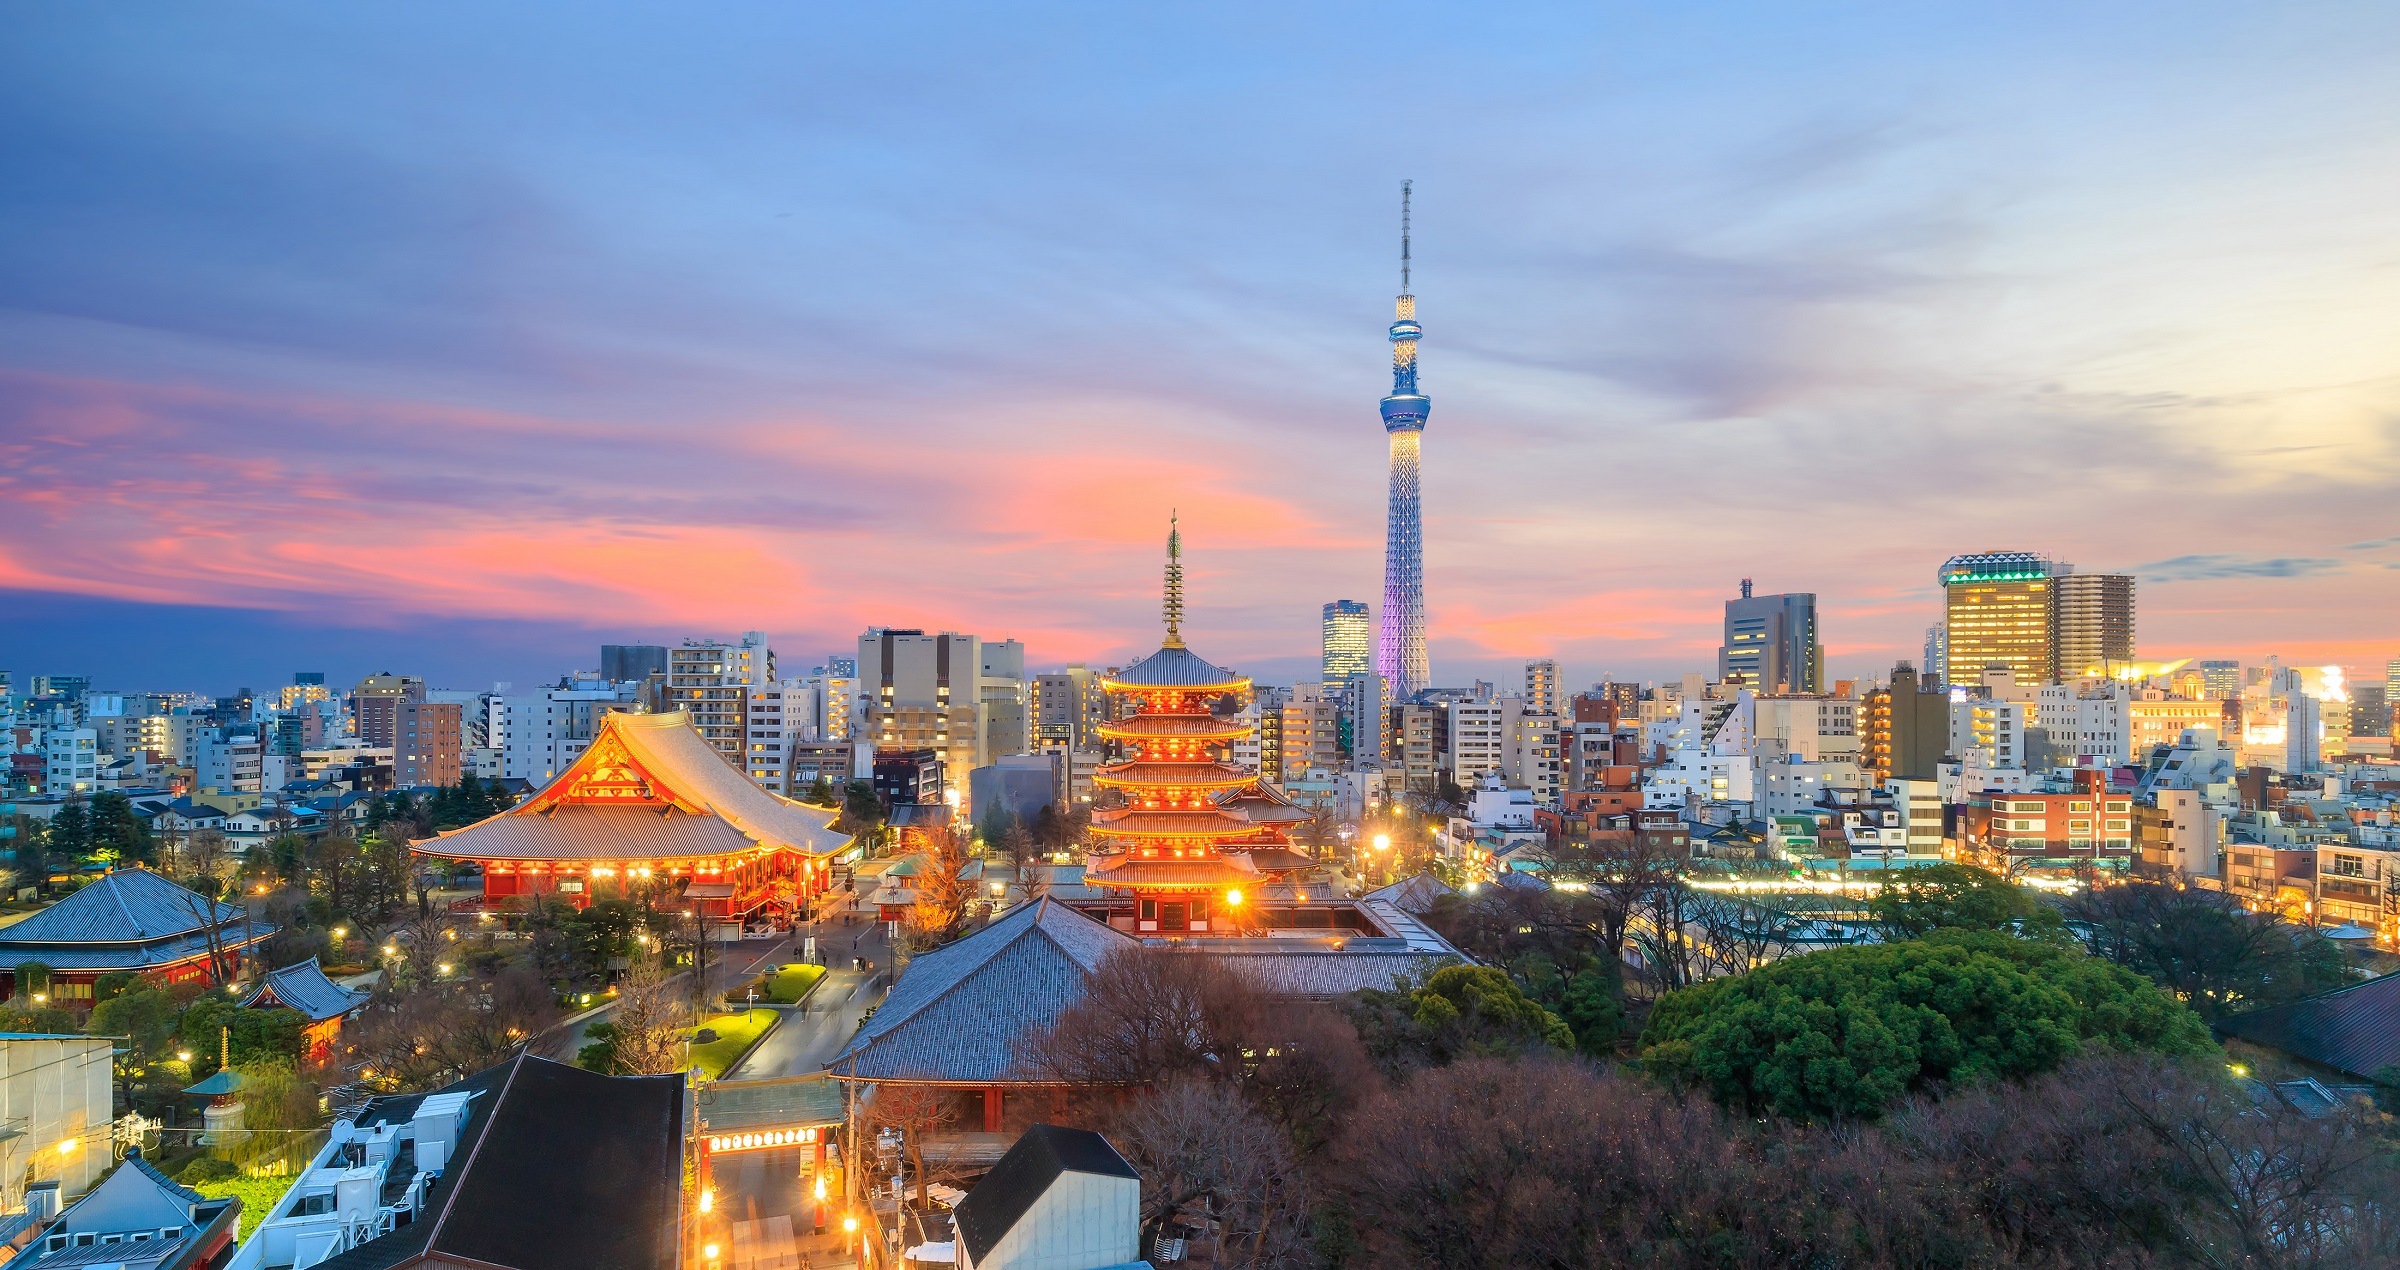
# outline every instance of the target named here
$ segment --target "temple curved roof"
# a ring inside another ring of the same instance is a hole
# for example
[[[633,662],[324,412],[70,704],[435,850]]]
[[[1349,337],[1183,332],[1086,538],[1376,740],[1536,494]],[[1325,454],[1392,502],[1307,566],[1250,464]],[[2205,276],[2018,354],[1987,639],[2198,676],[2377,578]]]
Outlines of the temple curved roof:
[[[1164,688],[1233,692],[1246,688],[1251,680],[1209,662],[1181,645],[1170,645],[1133,664],[1103,678],[1102,685],[1106,691],[1119,691],[1129,689]]]
[[[1093,830],[1104,836],[1152,838],[1225,838],[1249,834],[1254,829],[1251,825],[1216,808],[1156,810],[1125,807],[1105,809],[1093,815]]]
[[[1245,856],[1234,854],[1210,854],[1179,857],[1161,857],[1127,853],[1090,856],[1083,874],[1086,884],[1116,887],[1150,887],[1179,890],[1251,883],[1260,880],[1260,873]]]
[[[1108,787],[1209,788],[1238,788],[1255,779],[1249,772],[1231,765],[1212,762],[1136,761],[1103,766],[1093,773],[1094,782]]]
[[[527,802],[472,825],[411,844],[420,854],[455,859],[607,860],[717,857],[764,849],[790,849],[814,856],[830,856],[848,845],[850,838],[832,828],[833,813],[768,793],[712,748],[681,710],[657,714],[613,713],[603,716],[598,734],[576,762]]]
[[[1095,730],[1105,738],[1138,742],[1154,740],[1234,740],[1249,735],[1251,725],[1243,720],[1222,718],[1212,715],[1144,714],[1100,723]]]

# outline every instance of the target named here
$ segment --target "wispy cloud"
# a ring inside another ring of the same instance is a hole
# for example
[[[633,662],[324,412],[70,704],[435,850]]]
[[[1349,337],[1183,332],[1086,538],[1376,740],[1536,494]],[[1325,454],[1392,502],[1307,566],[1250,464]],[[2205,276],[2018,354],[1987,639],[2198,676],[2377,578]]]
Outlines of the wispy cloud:
[[[2135,573],[2143,581],[2183,581],[2246,578],[2295,578],[2337,571],[2346,564],[2339,559],[2319,557],[2273,557],[2233,554],[2200,554],[2182,556],[2137,566]]]

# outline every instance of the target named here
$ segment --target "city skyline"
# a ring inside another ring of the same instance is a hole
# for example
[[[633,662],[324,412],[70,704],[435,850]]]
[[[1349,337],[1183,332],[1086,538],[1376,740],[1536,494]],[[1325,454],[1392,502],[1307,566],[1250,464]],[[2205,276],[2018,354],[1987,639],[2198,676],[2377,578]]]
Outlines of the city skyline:
[[[1706,667],[1735,581],[1818,596],[1830,678],[1880,674],[1940,619],[1942,558],[2025,549],[2140,578],[2144,655],[2381,666],[2400,617],[2393,348],[2400,321],[2376,215],[2400,179],[2376,48],[2390,13],[2135,9],[2083,18],[2064,47],[2044,11],[1838,16],[1806,31],[1703,14],[1525,13],[1491,26],[1434,11],[1396,66],[1363,14],[1301,14],[1270,58],[1231,12],[1207,24],[839,14],[819,33],[770,17],[578,26],[537,10],[483,16],[487,30],[387,13],[333,31],[290,13],[178,17],[103,34],[95,15],[29,9],[0,60],[7,168],[46,179],[0,186],[0,343],[0,590],[9,670],[222,689],[300,668],[529,681],[588,663],[594,645],[769,632],[788,657],[814,659],[880,624],[1013,635],[1038,665],[1137,657],[1156,520],[1179,504],[1194,521],[1195,628],[1220,660],[1274,680],[1306,679],[1324,595],[1377,595],[1384,471],[1361,405],[1378,380],[1391,182],[1414,176],[1438,269],[1445,424],[1424,507],[1434,681],[1510,680],[1524,658],[1557,657],[1572,684]],[[864,120],[844,94],[900,74],[924,91]],[[1387,127],[1392,77],[1420,85],[1411,128]],[[1816,491],[1806,533],[1765,510]],[[1706,93],[1659,68],[1707,59]]]

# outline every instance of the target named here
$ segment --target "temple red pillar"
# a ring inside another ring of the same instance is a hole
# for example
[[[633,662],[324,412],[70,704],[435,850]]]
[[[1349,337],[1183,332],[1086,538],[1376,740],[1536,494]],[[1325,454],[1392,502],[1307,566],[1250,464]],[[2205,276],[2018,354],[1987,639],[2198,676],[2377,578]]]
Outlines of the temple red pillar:
[[[983,1093],[983,1131],[987,1133],[1000,1133],[1002,1126],[1002,1090],[997,1087],[987,1087]]]

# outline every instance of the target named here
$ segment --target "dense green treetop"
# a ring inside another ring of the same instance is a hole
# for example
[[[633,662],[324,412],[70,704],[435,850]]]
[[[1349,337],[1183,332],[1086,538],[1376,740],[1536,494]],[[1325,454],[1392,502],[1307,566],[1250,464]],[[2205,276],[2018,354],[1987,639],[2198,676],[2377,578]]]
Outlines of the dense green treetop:
[[[2087,1047],[2181,1055],[2207,1052],[2213,1045],[2200,1017],[2133,972],[2088,955],[2072,943],[1943,930],[1924,939],[1835,949],[1786,958],[1749,973],[1669,993],[1655,1006],[1641,1037],[1644,1067],[1672,1081],[1702,1087],[1727,1107],[1811,1120],[1874,1117],[1900,1097],[1945,1083],[2017,1078],[2051,1070]]]

